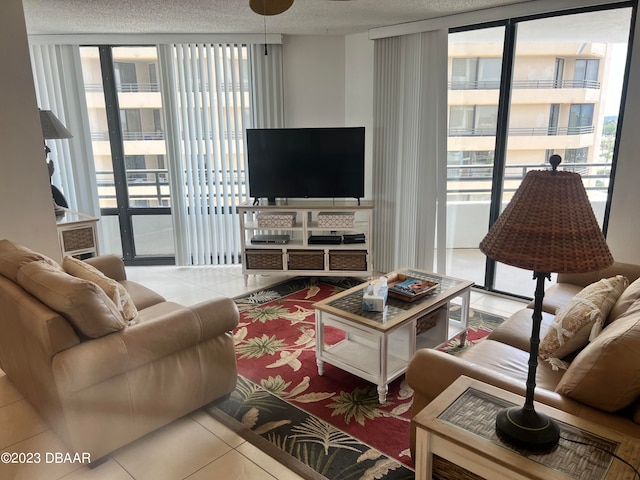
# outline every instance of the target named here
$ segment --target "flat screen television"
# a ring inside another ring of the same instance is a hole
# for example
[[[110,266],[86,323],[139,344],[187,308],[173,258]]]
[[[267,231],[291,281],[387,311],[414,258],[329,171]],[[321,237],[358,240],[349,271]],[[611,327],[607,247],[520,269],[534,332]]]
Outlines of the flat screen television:
[[[335,128],[305,128],[247,129],[247,154],[249,193],[257,202],[260,198],[267,198],[271,204],[277,199],[306,198],[364,198],[365,166],[365,127],[337,127]]]

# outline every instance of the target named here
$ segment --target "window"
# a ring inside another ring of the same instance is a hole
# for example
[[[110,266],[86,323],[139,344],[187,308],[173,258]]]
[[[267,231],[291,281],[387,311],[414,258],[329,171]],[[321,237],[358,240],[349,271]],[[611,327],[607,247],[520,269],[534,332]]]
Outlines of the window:
[[[497,116],[497,106],[486,106],[450,106],[449,131],[449,136],[491,136],[495,135],[495,128]]]
[[[451,106],[450,108],[449,129],[450,131],[449,136],[460,136],[471,135],[472,131],[474,114],[474,106]]]
[[[560,104],[551,104],[550,107],[549,123],[548,130],[548,135],[558,135],[558,121],[560,108]]]
[[[554,88],[562,88],[563,84],[565,59],[557,57],[555,60],[554,73]]]
[[[563,161],[566,163],[586,163],[588,159],[589,147],[584,147],[576,149],[565,149],[565,155]]]
[[[598,59],[577,59],[575,63],[574,76],[574,86],[580,88],[594,88],[599,87],[598,79],[600,60]]]
[[[593,132],[593,120],[594,104],[572,104],[570,107],[568,127],[568,135],[576,135]]]
[[[476,134],[484,136],[488,135],[495,136],[496,130],[498,107],[496,106],[476,106],[475,124],[474,125]]]
[[[452,60],[451,89],[495,89],[499,87],[500,82],[501,62],[501,58],[455,58]]]
[[[134,63],[124,62],[116,62],[114,64],[114,71],[116,82],[120,89],[120,91],[125,91],[130,92],[137,91],[137,83],[136,66]]]
[[[553,152],[563,156],[561,168],[580,173],[595,214],[606,232],[608,189],[613,165],[620,96],[623,84],[628,39],[635,7],[620,4],[616,9],[608,7],[579,10],[566,14],[553,13],[535,18],[510,19],[501,26],[496,24],[455,29],[449,33],[450,89],[448,93],[449,113],[446,237],[446,273],[455,277],[472,279],[477,285],[490,290],[526,296],[531,296],[530,272],[488,260],[476,247],[508,203],[528,170],[549,168],[548,159]],[[480,82],[480,59],[470,52],[482,52],[486,59],[505,55],[504,64],[511,67],[500,77],[505,83],[495,90],[478,91],[476,83],[472,87],[463,82]]]

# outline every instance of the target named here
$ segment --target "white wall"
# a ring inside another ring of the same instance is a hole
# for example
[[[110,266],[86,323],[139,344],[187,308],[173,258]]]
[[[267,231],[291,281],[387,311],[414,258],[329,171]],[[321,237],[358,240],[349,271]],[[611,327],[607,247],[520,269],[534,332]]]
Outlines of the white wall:
[[[22,0],[1,0],[0,5],[0,44],[4,45],[0,54],[0,63],[3,68],[0,77],[0,193],[0,239],[5,238],[18,242],[57,260],[61,260],[57,235],[50,183],[44,156],[43,143],[29,54]]]
[[[345,36],[328,36],[285,36],[283,42],[285,127],[293,128],[300,127],[328,127],[343,126],[345,121]]]
[[[374,42],[368,38],[368,34],[349,35],[345,39],[345,67],[346,71],[345,80],[345,126],[365,126],[365,198],[372,199],[373,157],[372,153],[373,145],[373,94],[374,64]]]

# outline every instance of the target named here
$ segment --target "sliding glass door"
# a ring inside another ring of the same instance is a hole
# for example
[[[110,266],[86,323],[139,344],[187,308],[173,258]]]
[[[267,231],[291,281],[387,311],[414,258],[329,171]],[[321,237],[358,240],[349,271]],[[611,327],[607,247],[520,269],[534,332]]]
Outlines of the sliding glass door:
[[[450,81],[449,99],[448,224],[448,273],[470,279],[487,289],[530,297],[532,291],[531,272],[490,261],[476,247],[507,204],[528,170],[548,168],[547,158],[554,153],[564,158],[561,168],[579,173],[582,177],[596,215],[606,233],[607,208],[613,163],[627,48],[632,16],[632,6],[596,11],[581,11],[566,15],[506,21],[503,26],[454,32],[449,34]],[[499,76],[495,71],[499,60],[502,68]]]
[[[447,182],[447,273],[453,276],[472,280],[479,285],[484,285],[484,255],[478,250],[478,244],[486,233],[489,220],[492,179],[494,174],[497,122],[504,44],[505,27],[501,26],[449,34],[449,103]]]

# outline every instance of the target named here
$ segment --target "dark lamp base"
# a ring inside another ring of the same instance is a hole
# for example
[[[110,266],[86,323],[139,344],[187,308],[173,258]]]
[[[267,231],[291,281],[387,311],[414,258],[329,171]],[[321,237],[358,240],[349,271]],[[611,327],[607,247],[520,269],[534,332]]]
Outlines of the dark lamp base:
[[[557,445],[559,438],[559,428],[555,421],[546,415],[524,407],[513,407],[501,411],[497,414],[496,421],[496,432],[499,438],[507,443],[520,448],[531,451],[535,451],[548,450]]]

